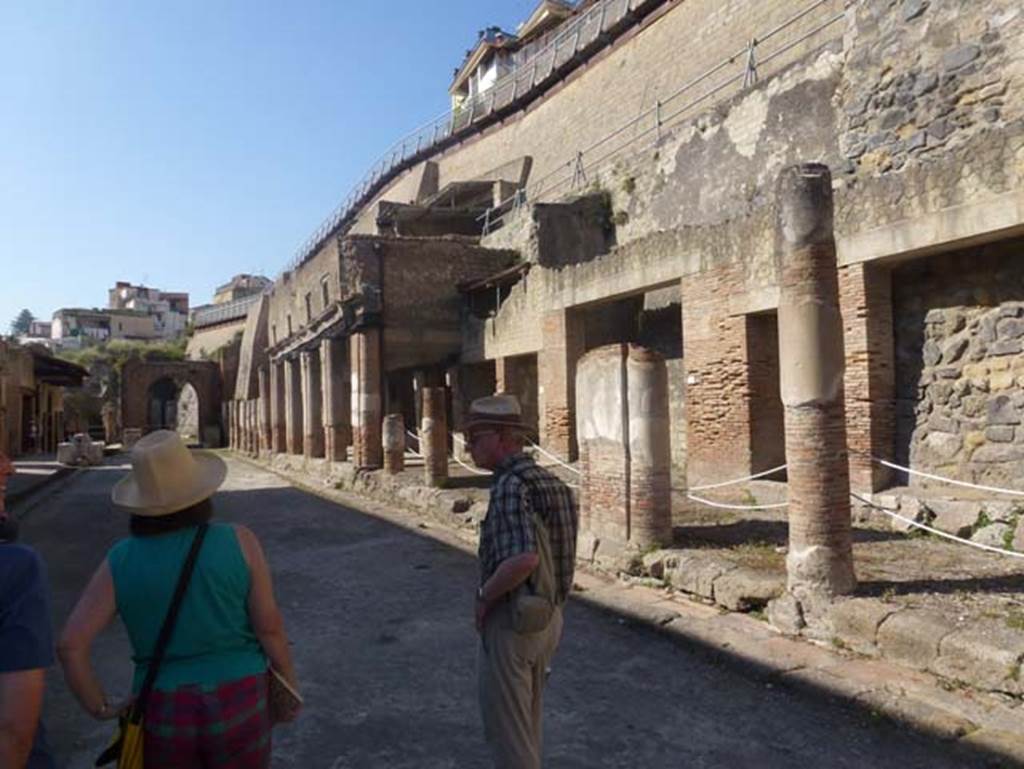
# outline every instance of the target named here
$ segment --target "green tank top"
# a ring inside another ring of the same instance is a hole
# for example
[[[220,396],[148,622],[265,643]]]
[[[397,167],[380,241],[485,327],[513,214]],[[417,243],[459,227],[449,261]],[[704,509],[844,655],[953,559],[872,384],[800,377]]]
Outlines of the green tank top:
[[[157,690],[170,691],[188,683],[209,687],[266,671],[267,662],[249,619],[247,605],[250,587],[250,574],[233,527],[225,524],[211,524],[204,541],[155,685]],[[132,645],[135,668],[132,692],[137,693],[141,687],[182,568],[196,532],[195,526],[163,535],[144,537],[130,537],[117,543],[107,555],[115,589],[117,610],[125,625]]]

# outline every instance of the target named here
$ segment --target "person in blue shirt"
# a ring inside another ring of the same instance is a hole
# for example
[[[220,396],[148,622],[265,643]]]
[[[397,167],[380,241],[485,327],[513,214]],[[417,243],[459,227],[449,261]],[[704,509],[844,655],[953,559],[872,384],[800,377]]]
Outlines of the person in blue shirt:
[[[46,574],[42,560],[33,549],[16,543],[17,523],[4,511],[2,494],[0,494],[0,767],[15,769],[53,769],[55,764],[46,744],[44,731],[40,719],[45,683],[45,669],[54,663],[53,638]],[[0,453],[0,475],[6,475],[5,468],[10,469],[5,457]]]

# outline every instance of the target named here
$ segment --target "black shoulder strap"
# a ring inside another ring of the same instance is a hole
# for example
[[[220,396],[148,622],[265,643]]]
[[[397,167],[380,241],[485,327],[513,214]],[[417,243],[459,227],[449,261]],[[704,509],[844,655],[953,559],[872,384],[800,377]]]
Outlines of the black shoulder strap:
[[[173,597],[159,634],[143,685],[132,711],[133,721],[138,722],[144,714],[147,700],[152,690],[168,645],[174,629],[181,604],[195,566],[201,546],[208,529],[208,524],[203,523],[197,530],[187,557],[181,571]]]

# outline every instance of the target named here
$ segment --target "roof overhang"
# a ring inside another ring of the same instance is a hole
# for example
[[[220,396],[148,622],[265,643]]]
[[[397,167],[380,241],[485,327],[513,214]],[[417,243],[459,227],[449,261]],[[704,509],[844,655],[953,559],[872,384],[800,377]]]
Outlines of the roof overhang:
[[[33,358],[33,372],[37,381],[56,386],[80,387],[89,374],[86,369],[74,363],[42,353],[36,349],[31,350]]]
[[[548,30],[573,14],[573,6],[554,0],[543,0],[520,27],[517,34],[522,43],[528,42],[531,38]]]

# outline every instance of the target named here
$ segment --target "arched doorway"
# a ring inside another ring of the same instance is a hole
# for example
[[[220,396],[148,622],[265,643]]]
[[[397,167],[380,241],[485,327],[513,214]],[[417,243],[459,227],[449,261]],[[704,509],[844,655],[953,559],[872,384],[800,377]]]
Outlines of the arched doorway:
[[[187,444],[200,444],[199,394],[191,383],[185,383],[181,390],[177,400],[177,417],[176,428],[183,441]]]
[[[147,401],[147,431],[162,429],[176,429],[177,421],[178,388],[173,380],[165,377],[157,380],[149,387]]]

